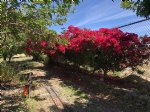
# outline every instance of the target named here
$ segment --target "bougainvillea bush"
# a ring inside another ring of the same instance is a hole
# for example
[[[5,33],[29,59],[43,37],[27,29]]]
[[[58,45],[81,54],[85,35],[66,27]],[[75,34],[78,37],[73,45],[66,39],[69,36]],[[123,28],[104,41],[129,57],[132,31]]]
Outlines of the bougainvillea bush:
[[[150,36],[149,38],[146,34],[143,38],[142,36],[141,39],[142,44],[147,45],[145,44],[150,44]]]
[[[144,59],[150,60],[150,36],[149,38],[146,34],[145,36],[141,38],[141,43],[142,43],[140,47],[141,47],[143,54],[142,52],[143,56],[143,60]],[[147,63],[149,61],[144,61]]]
[[[67,30],[62,34],[57,37],[57,39],[60,42],[56,41],[51,44],[50,43],[50,42],[45,40],[37,41],[33,41],[29,39],[27,41],[27,48],[26,48],[28,53],[31,53],[31,51],[38,51],[38,52],[46,54],[52,57],[63,57],[76,65],[88,65],[96,69],[98,69],[102,70],[105,75],[109,71],[118,71],[123,69],[127,67],[135,67],[143,62],[142,53],[143,53],[139,47],[142,43],[143,42],[140,42],[137,35],[133,33],[129,33],[123,32],[120,30],[116,28],[112,29],[104,28],[98,29],[100,30],[81,29],[77,27],[71,26],[69,26]]]
[[[63,51],[64,53],[65,47],[67,44],[68,46],[68,41],[64,38],[58,37],[58,35],[56,34],[52,34],[54,33],[50,34],[44,38],[36,39],[32,38],[28,38],[26,42],[26,47],[25,47],[27,54],[31,55],[32,57],[33,55],[33,59],[35,58],[39,58],[40,54],[44,54],[49,56],[50,57],[54,57],[54,54],[56,58],[56,52],[57,54],[60,49],[62,53]]]

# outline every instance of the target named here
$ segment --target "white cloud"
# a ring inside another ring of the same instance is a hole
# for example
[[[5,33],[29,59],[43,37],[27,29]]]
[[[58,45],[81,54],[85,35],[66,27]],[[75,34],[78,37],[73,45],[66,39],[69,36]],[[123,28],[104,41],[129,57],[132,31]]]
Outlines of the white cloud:
[[[96,21],[92,22],[94,23],[97,23],[106,21],[110,21],[124,18],[134,16],[135,14],[133,12],[125,10],[125,11],[120,12],[115,14],[102,19],[100,19]]]
[[[94,21],[98,20],[103,17],[109,17],[107,16],[111,15],[115,13],[118,13],[119,11],[117,8],[118,4],[116,3],[111,5],[109,4],[110,0],[109,1],[108,0],[101,2],[100,3],[95,5],[92,7],[91,6],[87,12],[89,12],[83,15],[85,16],[81,15],[83,19],[80,19],[82,20],[75,25],[76,26],[82,26],[90,23],[94,23]],[[118,10],[113,10],[113,9],[117,9]]]

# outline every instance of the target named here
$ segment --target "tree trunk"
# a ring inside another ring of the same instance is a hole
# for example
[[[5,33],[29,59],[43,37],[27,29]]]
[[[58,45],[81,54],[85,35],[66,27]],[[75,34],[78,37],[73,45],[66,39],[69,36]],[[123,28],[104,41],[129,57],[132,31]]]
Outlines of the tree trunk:
[[[7,57],[8,56],[3,56],[3,60],[6,61]]]
[[[37,55],[33,55],[33,59],[31,60],[35,61],[38,61],[38,56]]]
[[[7,57],[10,59],[8,60],[10,63],[12,56]]]
[[[104,75],[103,79],[106,80],[107,80],[108,75],[107,74],[108,71],[107,70],[103,70],[104,74]]]

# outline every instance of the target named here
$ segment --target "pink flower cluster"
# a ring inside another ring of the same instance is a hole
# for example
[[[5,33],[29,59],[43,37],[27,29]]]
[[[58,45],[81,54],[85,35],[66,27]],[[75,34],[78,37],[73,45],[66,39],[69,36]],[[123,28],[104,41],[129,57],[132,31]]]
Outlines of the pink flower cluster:
[[[29,54],[33,51],[37,51],[41,53],[43,53],[47,55],[54,56],[57,54],[61,55],[66,56],[67,53],[73,53],[73,55],[71,55],[74,60],[78,57],[82,57],[81,61],[79,62],[83,61],[85,55],[82,55],[88,52],[90,52],[91,53],[93,57],[88,60],[86,61],[91,61],[90,59],[94,59],[94,62],[97,63],[98,67],[107,70],[113,70],[117,68],[124,68],[128,66],[134,66],[141,62],[142,61],[141,56],[141,50],[137,47],[141,44],[142,44],[139,40],[138,35],[137,35],[133,33],[127,33],[120,30],[116,28],[110,29],[106,28],[102,28],[98,30],[82,29],[73,26],[69,26],[67,30],[62,34],[58,36],[59,39],[63,39],[67,40],[69,44],[67,44],[55,42],[51,45],[49,45],[50,41],[42,40],[34,41],[30,39],[27,40],[27,44],[26,49]],[[77,56],[76,58],[72,56]]]
[[[150,44],[150,37],[146,37],[148,36],[142,38],[142,43],[145,44]]]
[[[123,33],[121,30],[117,29],[112,29],[102,28],[98,30],[81,29],[77,27],[71,26],[69,26],[67,31],[63,34],[60,36],[67,38],[70,43],[70,44],[67,48],[68,50],[72,50],[78,53],[79,52],[81,52],[87,49],[93,49],[93,50],[97,49],[106,50],[104,51],[111,49],[116,53],[122,53],[123,50],[128,47],[128,48],[137,44],[138,42],[139,44],[139,40],[137,35],[132,33]]]
[[[65,53],[66,46],[62,44],[59,44],[56,42],[51,45],[50,46],[50,41],[42,40],[35,40],[27,39],[26,46],[26,50],[28,54],[32,55],[32,52],[36,51],[37,52],[52,56],[56,54],[57,51],[58,53],[58,51],[62,53]]]
[[[55,43],[53,43],[53,46],[49,47],[49,42],[44,40],[38,41],[33,41],[30,39],[27,40],[27,52],[31,52],[32,50],[36,50],[43,53],[48,55],[52,55],[56,53],[58,51],[62,53],[65,53],[66,50],[72,50],[76,52],[76,53],[81,52],[88,49],[91,49],[96,50],[94,49],[106,50],[104,51],[111,49],[116,53],[122,53],[123,51],[124,50],[132,46],[135,46],[138,42],[139,44],[139,40],[137,35],[132,33],[123,33],[121,30],[117,29],[112,29],[102,28],[98,30],[81,29],[77,27],[71,26],[69,26],[67,31],[63,34],[58,36],[60,37],[58,38],[63,38],[67,39],[70,44],[66,46],[66,45]]]

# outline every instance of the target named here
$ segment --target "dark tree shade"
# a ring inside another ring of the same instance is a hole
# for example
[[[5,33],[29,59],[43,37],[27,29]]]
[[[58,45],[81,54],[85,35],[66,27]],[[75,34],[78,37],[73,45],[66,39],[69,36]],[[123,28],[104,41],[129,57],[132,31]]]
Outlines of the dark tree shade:
[[[149,18],[150,16],[150,0],[122,0],[121,6],[123,7],[121,8],[130,9],[128,10],[132,10],[137,13],[135,14],[138,16]]]

